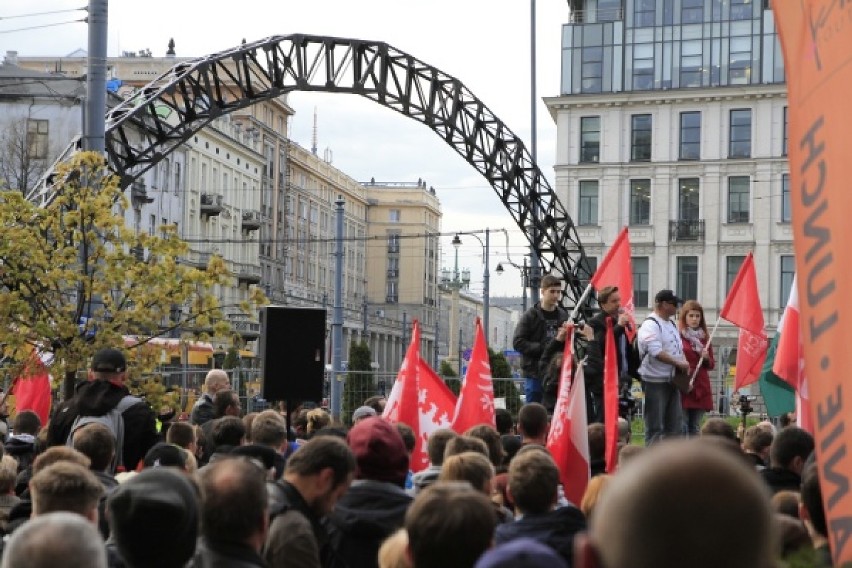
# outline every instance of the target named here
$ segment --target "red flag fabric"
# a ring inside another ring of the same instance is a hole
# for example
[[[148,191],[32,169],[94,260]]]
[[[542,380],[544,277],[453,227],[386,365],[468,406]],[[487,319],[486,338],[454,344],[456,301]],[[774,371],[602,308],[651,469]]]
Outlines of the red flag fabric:
[[[435,430],[450,427],[456,406],[456,397],[441,379],[420,356],[420,325],[416,320],[412,325],[412,340],[397,376],[383,413],[383,418],[392,423],[403,422],[414,430],[417,443],[411,458],[410,467],[415,472],[425,468],[429,465],[427,449],[428,439]]]
[[[720,312],[720,316],[737,326],[750,331],[754,334],[765,336],[764,327],[764,318],[758,292],[757,280],[751,251],[745,259],[733,283],[723,306]]]
[[[471,357],[457,403],[455,415],[452,424],[452,429],[461,435],[471,427],[481,424],[487,424],[496,428],[494,401],[493,381],[490,368],[490,363],[485,339],[480,318],[476,318],[474,346],[472,350]]]
[[[24,371],[23,375],[17,378],[11,392],[15,397],[15,405],[16,413],[26,410],[34,411],[44,425],[48,423],[51,404],[51,383],[47,368],[37,355],[33,355],[33,359]]]
[[[612,318],[606,318],[604,377],[604,415],[606,472],[611,474],[615,471],[617,463],[618,441],[618,386],[619,382],[618,369],[618,354],[615,343]]]
[[[591,284],[597,291],[606,286],[618,286],[623,308],[633,321],[635,309],[633,298],[634,297],[631,253],[631,249],[627,227],[624,227],[597,268],[590,281]],[[629,340],[632,341],[637,326],[633,325],[627,331]]]
[[[779,377],[795,389],[800,389],[800,383],[804,380],[804,353],[803,342],[800,330],[800,323],[797,278],[794,276],[788,300],[778,331],[780,335],[772,371]]]
[[[565,497],[572,503],[579,506],[590,478],[590,461],[588,443],[587,418],[583,372],[583,365],[578,365],[577,377],[572,380],[572,342],[573,327],[569,326],[569,330],[566,336],[564,354],[560,377],[558,395],[551,426],[546,445],[558,467]]]
[[[414,320],[412,324],[412,339],[402,363],[393,390],[398,390],[397,396],[392,392],[382,416],[393,423],[404,423],[413,429],[416,441],[415,449],[411,456],[410,467],[415,472],[426,468],[429,462],[425,444],[420,431],[420,399],[419,395],[420,339],[420,328],[418,320]]]
[[[769,343],[765,334],[755,334],[745,328],[740,328],[737,351],[735,382],[735,391],[758,380],[767,354]]]

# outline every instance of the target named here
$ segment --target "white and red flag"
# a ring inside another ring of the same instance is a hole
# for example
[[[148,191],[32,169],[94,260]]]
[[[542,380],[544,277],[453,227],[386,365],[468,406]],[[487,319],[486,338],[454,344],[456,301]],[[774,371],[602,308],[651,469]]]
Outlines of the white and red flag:
[[[401,422],[411,427],[415,435],[416,445],[411,457],[410,466],[413,471],[420,471],[429,465],[427,446],[429,436],[437,429],[450,427],[457,400],[451,391],[420,356],[420,324],[415,320],[412,324],[412,338],[383,412],[383,418],[392,423]]]
[[[587,419],[583,365],[578,365],[576,377],[572,377],[573,326],[569,326],[565,341],[565,347],[560,375],[557,401],[554,410],[551,428],[547,439],[546,446],[556,463],[560,473],[560,479],[566,498],[578,507],[590,479],[590,462],[588,442]]]
[[[603,259],[590,280],[591,286],[598,290],[607,286],[617,286],[622,300],[622,307],[633,323],[635,313],[631,249],[627,227],[624,227]],[[637,326],[631,325],[626,331],[629,340],[632,341]]]
[[[461,434],[476,425],[485,424],[496,428],[495,415],[493,381],[491,373],[489,357],[480,318],[476,317],[475,336],[471,357],[457,403],[451,429]]]
[[[753,256],[750,252],[743,262],[719,315],[740,328],[738,343],[735,382],[735,390],[757,381],[761,372],[769,344],[764,328],[765,324],[759,296]]]

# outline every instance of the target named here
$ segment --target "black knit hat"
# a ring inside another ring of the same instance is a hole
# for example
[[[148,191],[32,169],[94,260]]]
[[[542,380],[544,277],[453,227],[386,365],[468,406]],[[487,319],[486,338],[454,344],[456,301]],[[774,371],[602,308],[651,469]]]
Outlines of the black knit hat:
[[[174,468],[161,468],[145,469],[122,484],[109,496],[107,504],[111,532],[117,544],[119,552],[129,566],[156,566],[164,568],[181,568],[194,556],[199,529],[199,506],[197,492],[186,475]]]

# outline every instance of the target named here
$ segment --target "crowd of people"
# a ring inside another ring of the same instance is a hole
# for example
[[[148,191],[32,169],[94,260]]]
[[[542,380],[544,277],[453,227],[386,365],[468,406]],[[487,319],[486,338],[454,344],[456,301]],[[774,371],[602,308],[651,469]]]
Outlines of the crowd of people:
[[[57,407],[46,425],[30,410],[16,413],[0,461],[0,567],[108,567],[483,568],[535,566],[593,568],[739,567],[832,566],[812,436],[798,427],[759,423],[739,433],[723,418],[705,417],[711,392],[707,372],[714,364],[702,308],[694,301],[683,304],[678,322],[671,321],[682,302],[668,289],[657,294],[654,313],[636,328],[623,312],[617,287],[599,291],[600,313],[580,331],[585,349],[590,480],[579,503],[568,501],[557,463],[546,447],[552,419],[553,369],[568,336],[563,312],[554,300],[556,284],[544,277],[541,302],[525,315],[518,329],[526,369],[533,373],[526,385],[529,398],[516,415],[497,409],[494,424],[482,424],[462,433],[440,428],[426,439],[429,467],[411,472],[411,455],[417,445],[412,428],[382,419],[384,398],[371,397],[349,417],[350,427],[336,422],[323,408],[271,410],[245,414],[225,372],[212,369],[188,419],[158,424],[151,406],[127,390],[127,363],[120,349],[103,349],[93,356],[88,377],[71,398]],[[639,375],[645,387],[646,445],[635,444],[628,419],[605,415],[602,402],[607,333],[612,328],[618,357],[618,379],[623,387]],[[618,420],[617,468],[607,467],[605,420]],[[675,368],[695,375],[691,389],[682,393],[670,380]]]

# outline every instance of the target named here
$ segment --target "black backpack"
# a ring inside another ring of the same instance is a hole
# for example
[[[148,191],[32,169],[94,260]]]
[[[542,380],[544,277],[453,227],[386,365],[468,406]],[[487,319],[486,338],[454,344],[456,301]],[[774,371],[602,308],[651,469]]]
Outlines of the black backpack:
[[[637,368],[642,364],[647,356],[647,352],[643,352],[641,348],[638,336],[638,329],[631,344],[631,349],[633,353],[634,360],[638,361]],[[654,321],[657,325],[662,335],[662,327],[657,319],[649,316],[644,319],[642,323],[643,325],[645,321],[651,320]]]

